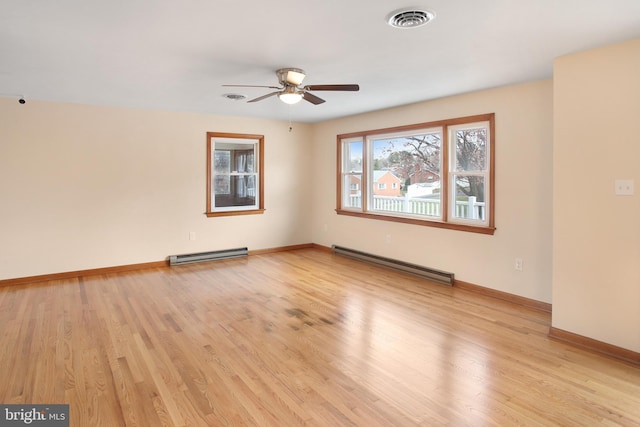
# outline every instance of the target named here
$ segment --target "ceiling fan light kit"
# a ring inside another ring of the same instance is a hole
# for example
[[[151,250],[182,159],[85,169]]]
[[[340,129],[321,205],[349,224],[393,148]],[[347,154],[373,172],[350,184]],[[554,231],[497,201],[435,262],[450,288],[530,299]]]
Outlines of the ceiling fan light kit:
[[[276,73],[280,86],[242,85],[222,85],[226,87],[252,87],[277,89],[277,92],[272,92],[254,99],[246,101],[250,103],[259,101],[277,95],[280,100],[287,104],[295,104],[303,99],[315,105],[317,105],[325,102],[325,100],[309,92],[312,91],[359,91],[359,85],[355,84],[335,84],[313,85],[301,86],[306,75],[303,70],[296,68],[283,68],[276,70]]]
[[[286,86],[282,92],[278,94],[278,98],[283,102],[287,104],[295,104],[302,100],[303,96],[303,92],[299,91],[296,87],[292,86]]]

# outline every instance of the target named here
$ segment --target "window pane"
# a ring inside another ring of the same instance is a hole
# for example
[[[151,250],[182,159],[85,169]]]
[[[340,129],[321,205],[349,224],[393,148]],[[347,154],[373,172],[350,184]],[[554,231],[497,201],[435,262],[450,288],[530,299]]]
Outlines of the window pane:
[[[363,143],[362,138],[355,138],[342,141],[342,208],[362,209],[362,182],[363,160]]]
[[[345,153],[344,160],[345,158],[344,172],[357,172],[362,173],[363,163],[363,144],[361,140],[357,141],[345,143]]]
[[[362,175],[360,174],[345,174],[344,177],[344,181],[342,186],[343,190],[343,202],[342,204],[343,208],[356,208],[360,209],[362,206],[362,193],[361,189]]]
[[[456,143],[455,150],[455,171],[482,171],[486,170],[487,134],[487,127],[480,127],[476,128],[456,130],[455,135]]]
[[[486,188],[485,177],[474,175],[455,175],[455,207],[453,213],[454,218],[476,220],[484,221],[486,212],[485,200]]]
[[[428,133],[376,139],[372,141],[372,170],[369,201],[369,210],[392,212],[414,215],[422,215],[440,217],[441,212],[440,176],[441,131]]]
[[[235,206],[256,207],[256,180],[254,175],[228,175],[226,176],[216,176],[214,184],[215,192],[215,207],[230,207]]]

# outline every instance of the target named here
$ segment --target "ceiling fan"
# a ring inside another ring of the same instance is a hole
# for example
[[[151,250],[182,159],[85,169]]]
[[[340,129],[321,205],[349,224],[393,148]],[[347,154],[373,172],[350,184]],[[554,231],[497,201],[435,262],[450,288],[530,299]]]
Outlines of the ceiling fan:
[[[310,85],[302,86],[302,82],[305,77],[305,71],[295,68],[283,68],[277,70],[276,73],[280,86],[239,85],[222,85],[226,87],[254,87],[276,89],[278,90],[248,101],[249,102],[255,102],[263,100],[272,96],[277,95],[280,100],[288,104],[294,104],[303,99],[315,105],[317,105],[325,102],[325,100],[309,92],[312,91],[359,91],[359,85],[355,84],[336,84]]]

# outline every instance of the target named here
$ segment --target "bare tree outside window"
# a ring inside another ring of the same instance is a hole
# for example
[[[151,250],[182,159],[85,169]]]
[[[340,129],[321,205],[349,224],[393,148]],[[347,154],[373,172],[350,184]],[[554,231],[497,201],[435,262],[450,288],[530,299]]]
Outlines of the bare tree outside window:
[[[486,171],[486,165],[487,133],[487,128],[476,128],[478,129],[462,130],[455,132],[456,145],[455,148],[455,168],[456,172],[471,172]],[[456,180],[456,192],[469,196],[476,197],[477,201],[485,202],[485,181],[483,176],[458,174]]]

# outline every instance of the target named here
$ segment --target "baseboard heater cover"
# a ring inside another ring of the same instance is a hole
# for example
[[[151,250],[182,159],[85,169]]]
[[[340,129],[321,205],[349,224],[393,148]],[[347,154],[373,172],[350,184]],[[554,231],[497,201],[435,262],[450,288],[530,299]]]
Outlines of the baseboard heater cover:
[[[240,248],[223,250],[204,252],[187,254],[177,255],[173,255],[169,257],[169,265],[171,266],[178,265],[201,262],[218,260],[248,256],[248,248]]]
[[[377,265],[405,272],[425,278],[429,280],[451,286],[454,284],[454,274],[452,273],[425,267],[418,265],[405,262],[367,253],[334,245],[332,245],[332,252],[336,254]]]

